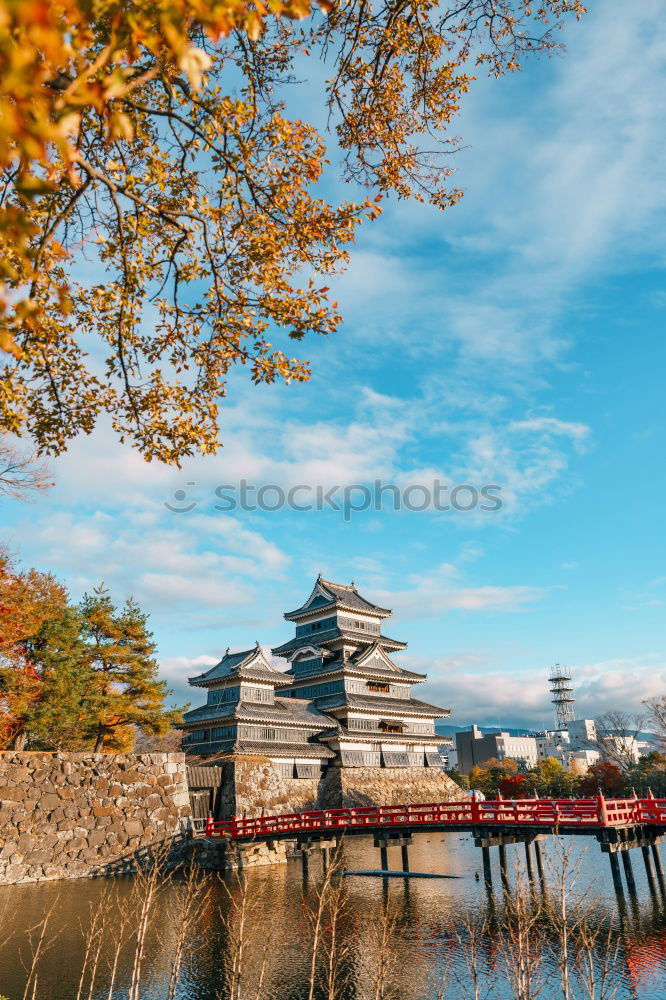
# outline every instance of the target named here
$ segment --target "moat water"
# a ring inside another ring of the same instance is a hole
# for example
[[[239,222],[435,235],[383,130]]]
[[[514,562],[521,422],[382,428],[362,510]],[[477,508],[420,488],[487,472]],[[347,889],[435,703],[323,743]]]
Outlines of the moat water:
[[[419,834],[409,851],[412,872],[457,876],[449,879],[382,879],[349,874],[343,879],[348,901],[340,921],[338,957],[344,1000],[372,1000],[376,988],[378,938],[386,905],[394,920],[385,1000],[436,1000],[444,995],[441,983],[448,982],[446,998],[470,998],[468,966],[470,953],[463,942],[467,920],[489,911],[492,917],[479,945],[478,960],[484,985],[479,995],[487,1000],[509,1000],[513,995],[503,976],[497,924],[502,922],[502,893],[498,870],[494,868],[494,898],[489,901],[481,877],[481,854],[468,835]],[[109,997],[107,973],[121,929],[112,911],[100,951],[96,984],[91,992],[86,975],[81,981],[85,934],[95,916],[132,898],[132,878],[114,880],[120,902],[108,903],[109,880],[81,880],[0,888],[0,997],[23,999],[30,956],[39,945],[39,924],[50,913],[36,980],[32,979],[28,996],[46,1000],[96,1000]],[[300,860],[249,871],[247,875],[247,935],[240,997],[244,1000],[308,1000],[311,953],[312,913],[321,879],[321,862],[313,855],[308,883],[304,887]],[[595,840],[581,837],[572,842],[570,862],[576,871],[570,902],[583,901],[597,921],[610,924],[618,1000],[666,1000],[666,900],[648,886],[640,851],[632,852],[637,891],[619,914],[607,855],[602,855]],[[186,962],[176,993],[177,1000],[228,1000],[225,976],[229,966],[229,933],[224,920],[240,891],[235,876],[210,876],[210,895],[197,923],[196,949]],[[167,1000],[170,964],[176,947],[175,911],[185,889],[177,879],[159,894],[147,936],[140,992],[141,1000]],[[370,838],[351,840],[344,847],[344,864],[349,872],[378,868],[379,855]],[[562,995],[555,950],[548,951],[538,976],[546,981],[540,995],[541,1000],[559,999]],[[129,997],[134,951],[121,949],[112,1000]],[[551,840],[546,845],[546,876],[555,884],[566,842]],[[511,872],[524,859],[523,848],[518,845],[506,848]],[[400,850],[389,850],[390,868],[400,868]],[[590,995],[574,988],[571,1000]],[[328,995],[322,986],[314,996],[322,1000]]]

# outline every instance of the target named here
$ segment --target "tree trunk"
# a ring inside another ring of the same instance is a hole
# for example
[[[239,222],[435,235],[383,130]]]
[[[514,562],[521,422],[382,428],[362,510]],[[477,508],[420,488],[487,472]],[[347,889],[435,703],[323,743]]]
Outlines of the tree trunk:
[[[23,730],[17,734],[14,738],[13,745],[13,749],[19,751],[23,751],[26,747],[27,737],[27,733]]]
[[[105,733],[104,727],[100,726],[98,729],[94,751],[96,753],[101,753],[103,749]]]

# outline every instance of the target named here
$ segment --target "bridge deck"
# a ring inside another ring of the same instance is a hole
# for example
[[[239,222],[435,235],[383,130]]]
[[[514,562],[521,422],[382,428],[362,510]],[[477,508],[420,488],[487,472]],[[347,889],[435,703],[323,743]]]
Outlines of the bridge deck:
[[[305,834],[359,834],[387,830],[417,832],[421,829],[436,831],[458,830],[462,832],[480,829],[545,833],[594,833],[604,829],[636,827],[666,828],[666,799],[645,798],[609,799],[599,796],[593,799],[537,799],[452,802],[323,810],[254,818],[235,818],[223,821],[207,820],[206,836],[237,841],[286,839]]]

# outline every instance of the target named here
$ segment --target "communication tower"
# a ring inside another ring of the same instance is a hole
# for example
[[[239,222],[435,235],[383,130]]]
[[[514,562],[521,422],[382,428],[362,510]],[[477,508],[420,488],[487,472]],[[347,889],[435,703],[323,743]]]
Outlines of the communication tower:
[[[574,721],[574,699],[572,695],[573,689],[571,681],[571,671],[557,663],[551,672],[549,679],[552,701],[555,706],[556,721],[558,730],[566,729],[567,724]]]

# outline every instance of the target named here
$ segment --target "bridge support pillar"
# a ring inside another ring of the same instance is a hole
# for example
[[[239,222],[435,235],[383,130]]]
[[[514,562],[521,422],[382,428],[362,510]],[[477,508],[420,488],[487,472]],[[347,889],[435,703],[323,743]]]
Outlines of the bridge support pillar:
[[[634,877],[631,858],[629,849],[621,852],[627,886],[632,897],[636,895],[636,885]]]
[[[482,848],[483,870],[485,887],[492,888],[492,873],[491,868],[489,847],[484,845]]]
[[[645,845],[641,847],[650,892],[654,895],[656,891],[655,881],[652,866],[650,847]]]
[[[537,870],[540,882],[543,888],[545,888],[545,879],[542,854],[541,845],[538,839],[534,839],[534,847]]]
[[[651,850],[655,868],[662,892],[663,893],[665,889],[665,881],[664,870],[658,844],[654,842],[651,846]]]
[[[408,847],[412,842],[412,837],[410,833],[403,831],[397,831],[393,832],[385,831],[377,831],[374,836],[374,847],[380,849],[380,858],[381,870],[385,871],[389,871],[388,856],[388,846],[398,846],[401,848],[402,860],[402,870],[409,873],[408,852]]]
[[[624,894],[617,854],[614,852],[609,852],[609,856],[613,881],[615,890],[619,898],[623,898]]]
[[[323,871],[326,873],[328,869],[330,861],[330,847],[324,847],[321,852],[322,854],[322,861]]]
[[[525,850],[526,862],[527,873],[529,882],[532,883],[534,882],[534,873],[532,861],[531,845],[529,841],[526,840],[524,846]]]
[[[498,846],[500,871],[502,884],[505,889],[509,889],[506,858],[506,849],[504,844],[500,843]]]

